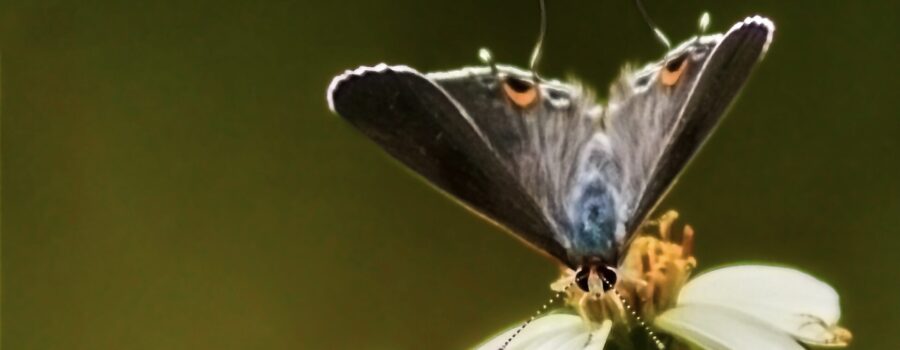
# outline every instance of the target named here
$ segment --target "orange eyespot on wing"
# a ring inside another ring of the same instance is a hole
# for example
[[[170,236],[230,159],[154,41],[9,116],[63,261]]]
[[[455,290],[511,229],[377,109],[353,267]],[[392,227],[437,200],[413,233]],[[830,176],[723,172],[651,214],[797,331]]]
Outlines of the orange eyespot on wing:
[[[660,71],[660,83],[664,86],[670,87],[676,84],[686,69],[688,65],[687,55],[683,55],[669,61],[665,65]]]
[[[509,77],[503,80],[503,91],[507,98],[515,105],[520,108],[526,108],[533,104],[539,97],[538,88],[531,82],[512,77]]]

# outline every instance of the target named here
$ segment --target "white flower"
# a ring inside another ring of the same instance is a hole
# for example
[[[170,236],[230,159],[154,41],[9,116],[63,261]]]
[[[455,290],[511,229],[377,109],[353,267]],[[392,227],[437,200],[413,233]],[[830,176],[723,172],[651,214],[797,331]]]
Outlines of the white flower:
[[[846,346],[849,339],[849,332],[837,326],[840,315],[839,297],[836,291],[825,283],[805,273],[790,268],[756,265],[747,265],[723,268],[706,273],[688,282],[679,294],[676,307],[666,311],[655,320],[655,325],[671,334],[707,349],[804,349],[797,342],[819,346]]]
[[[651,327],[642,327],[636,320],[636,315],[650,321],[653,331],[668,348],[681,348],[720,349],[804,349],[802,344],[819,347],[842,347],[847,345],[851,337],[850,332],[836,325],[840,317],[839,295],[829,285],[803,272],[791,268],[761,265],[739,265],[712,270],[688,281],[688,276],[696,263],[690,253],[693,234],[689,226],[685,228],[682,243],[672,243],[668,229],[678,214],[671,212],[660,219],[660,238],[642,237],[634,242],[619,272],[622,280],[616,286],[617,294],[593,295],[584,293],[576,288],[566,288],[567,300],[580,314],[557,312],[537,318],[515,336],[505,349],[510,350],[533,349],[603,349],[607,343],[615,343],[618,349],[643,348],[654,344],[648,331]],[[517,327],[504,332],[478,347],[485,350],[498,350],[518,331]],[[561,281],[554,284],[556,291],[571,283],[574,273],[567,271]],[[632,338],[645,338],[641,347]],[[625,312],[633,307],[636,313]]]

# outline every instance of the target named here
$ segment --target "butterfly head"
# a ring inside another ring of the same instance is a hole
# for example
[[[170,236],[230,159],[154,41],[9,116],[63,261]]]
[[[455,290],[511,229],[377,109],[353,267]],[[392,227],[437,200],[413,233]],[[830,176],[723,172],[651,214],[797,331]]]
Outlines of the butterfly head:
[[[614,288],[618,279],[618,273],[615,268],[596,260],[593,262],[589,262],[579,268],[576,273],[575,278],[575,284],[583,291],[587,293],[597,293],[606,292]]]

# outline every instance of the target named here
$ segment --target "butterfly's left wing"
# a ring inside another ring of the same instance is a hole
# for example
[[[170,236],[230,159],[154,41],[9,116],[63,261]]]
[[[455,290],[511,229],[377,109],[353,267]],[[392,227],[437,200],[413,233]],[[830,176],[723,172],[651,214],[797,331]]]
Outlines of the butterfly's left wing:
[[[544,209],[518,181],[515,174],[472,119],[467,110],[431,78],[405,66],[389,66],[383,64],[373,67],[363,67],[335,77],[328,91],[328,100],[331,108],[388,153],[442,191],[489,220],[510,231],[533,247],[563,261],[566,259],[566,251]]]
[[[616,158],[622,166],[624,179],[622,192],[627,208],[626,233],[633,234],[670,187],[716,126],[748,78],[751,71],[764,54],[772,38],[775,26],[767,18],[751,17],[734,25],[728,33],[700,37],[686,42],[668,54],[666,60],[649,66],[635,74],[625,73],[613,87],[607,113],[608,131]]]

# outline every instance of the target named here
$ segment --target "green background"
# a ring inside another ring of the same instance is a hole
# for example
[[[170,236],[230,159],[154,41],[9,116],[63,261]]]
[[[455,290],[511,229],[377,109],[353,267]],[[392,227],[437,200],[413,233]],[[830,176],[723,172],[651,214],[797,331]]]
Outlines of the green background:
[[[2,55],[2,345],[6,349],[454,349],[469,346],[531,314],[549,295],[548,284],[557,276],[556,266],[467,212],[410,175],[326,109],[325,91],[331,77],[351,67],[382,62],[407,64],[426,72],[476,64],[476,49],[489,46],[498,61],[525,66],[537,29],[536,1],[474,1],[162,2],[138,3],[99,1],[3,2],[0,8],[0,47]],[[661,207],[677,209],[698,231],[697,252],[701,269],[734,262],[763,261],[796,266],[831,283],[841,294],[845,325],[854,332],[856,349],[897,348],[900,314],[900,145],[898,5],[897,1],[646,1],[647,10],[675,42],[693,34],[701,11],[712,13],[711,31],[725,30],[744,16],[759,13],[772,17],[778,27],[772,48],[727,119]],[[549,1],[550,26],[542,72],[549,77],[575,74],[603,94],[622,63],[654,60],[663,54],[630,1]]]

